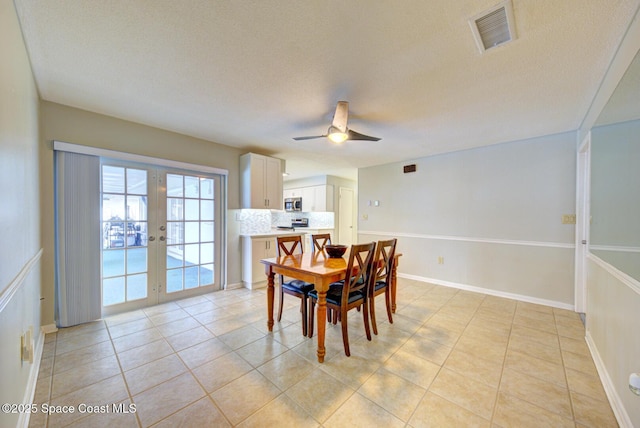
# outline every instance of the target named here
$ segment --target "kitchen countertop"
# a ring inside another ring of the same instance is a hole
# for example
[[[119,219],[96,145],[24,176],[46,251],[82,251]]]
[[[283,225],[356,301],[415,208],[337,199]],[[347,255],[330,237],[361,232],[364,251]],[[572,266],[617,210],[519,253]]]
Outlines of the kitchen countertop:
[[[240,237],[258,237],[256,238],[267,237],[284,236],[305,234],[311,232],[315,233],[315,232],[323,230],[334,230],[331,228],[325,228],[303,227],[298,227],[294,230],[290,230],[282,229],[283,230],[274,229],[268,232],[257,233],[241,234]]]

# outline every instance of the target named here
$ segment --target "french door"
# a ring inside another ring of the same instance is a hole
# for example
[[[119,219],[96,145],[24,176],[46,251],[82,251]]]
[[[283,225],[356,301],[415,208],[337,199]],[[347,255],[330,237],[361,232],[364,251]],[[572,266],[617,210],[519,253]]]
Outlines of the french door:
[[[220,265],[221,243],[221,176],[102,159],[101,169],[102,217],[101,225],[102,241],[102,297],[103,315],[142,307],[219,289],[221,285]]]

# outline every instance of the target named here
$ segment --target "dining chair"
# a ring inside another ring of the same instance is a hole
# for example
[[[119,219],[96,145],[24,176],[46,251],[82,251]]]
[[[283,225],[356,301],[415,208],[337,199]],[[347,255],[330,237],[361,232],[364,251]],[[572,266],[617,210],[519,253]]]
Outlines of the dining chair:
[[[325,245],[331,244],[331,235],[328,233],[324,233],[322,234],[312,234],[311,237],[313,245],[313,249],[314,253],[317,250],[321,251],[323,250]]]
[[[348,333],[348,311],[361,306],[367,339],[371,341],[368,313],[368,303],[370,279],[376,243],[369,243],[352,245],[347,264],[345,279],[331,284],[326,297],[327,309],[337,313],[341,324],[345,355],[350,356]],[[313,332],[314,312],[318,297],[316,289],[309,293],[310,302],[309,331],[311,336]]]
[[[378,241],[373,263],[370,287],[369,308],[371,323],[374,334],[378,335],[375,312],[375,296],[385,293],[385,300],[387,313],[389,322],[393,324],[392,314],[391,291],[391,286],[393,267],[397,239]]]
[[[308,319],[308,296],[310,291],[314,288],[314,284],[296,279],[285,279],[283,275],[279,275],[280,290],[279,297],[279,308],[277,320],[280,322],[282,318],[284,294],[292,295],[301,299],[302,327],[302,334],[307,337]],[[302,235],[296,235],[294,236],[281,236],[276,238],[277,242],[276,256],[278,257],[303,253]]]

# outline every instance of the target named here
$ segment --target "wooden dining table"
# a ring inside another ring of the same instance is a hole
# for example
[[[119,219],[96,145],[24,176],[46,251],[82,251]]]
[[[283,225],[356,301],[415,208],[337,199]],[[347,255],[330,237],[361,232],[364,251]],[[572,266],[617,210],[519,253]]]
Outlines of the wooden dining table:
[[[331,283],[344,279],[346,273],[348,252],[346,257],[331,258],[323,251],[316,251],[300,254],[283,256],[272,258],[262,259],[261,263],[265,264],[265,273],[268,279],[267,284],[267,306],[268,318],[267,325],[269,331],[273,331],[274,319],[273,315],[275,287],[275,275],[279,274],[289,277],[302,280],[306,282],[313,283],[318,295],[317,305],[317,338],[318,342],[317,357],[320,363],[324,362],[324,358],[326,353],[325,344],[326,318],[327,309],[326,304],[326,295]],[[395,312],[396,304],[396,286],[398,258],[402,255],[396,253],[394,267],[392,271],[391,289],[392,311]]]

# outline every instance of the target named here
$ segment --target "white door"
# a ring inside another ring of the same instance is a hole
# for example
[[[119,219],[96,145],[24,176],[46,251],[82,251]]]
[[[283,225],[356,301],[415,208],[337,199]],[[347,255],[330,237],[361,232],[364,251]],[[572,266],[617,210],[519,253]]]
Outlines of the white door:
[[[340,193],[339,198],[339,218],[338,243],[345,245],[351,245],[354,241],[354,221],[353,216],[354,194],[353,189],[340,187],[339,190]]]
[[[102,197],[102,295],[103,315],[147,306],[220,288],[220,269],[213,268],[220,265],[220,231],[221,205],[215,198],[220,194],[220,177],[196,173],[174,172],[145,165],[103,160],[101,169]]]

